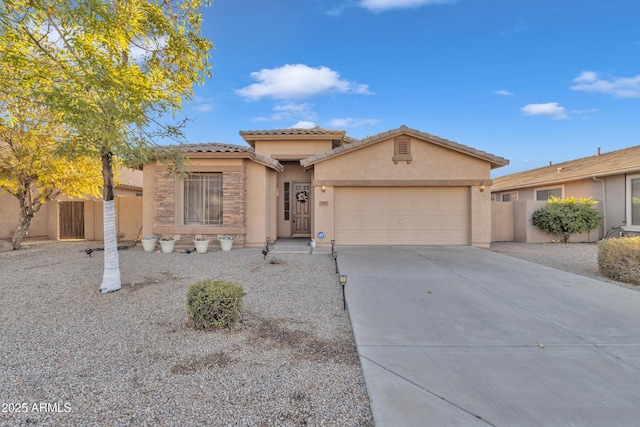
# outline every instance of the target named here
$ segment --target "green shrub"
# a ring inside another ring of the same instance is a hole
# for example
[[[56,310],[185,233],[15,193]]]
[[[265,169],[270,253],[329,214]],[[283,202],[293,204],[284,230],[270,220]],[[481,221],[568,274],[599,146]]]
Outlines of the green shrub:
[[[604,276],[617,281],[640,285],[640,237],[626,237],[620,238],[610,239],[599,242],[598,251],[598,265],[600,273]]]
[[[566,244],[572,234],[589,232],[599,227],[602,219],[600,213],[592,206],[598,203],[590,198],[578,198],[572,197],[565,199],[553,197],[548,200],[547,206],[535,211],[532,216],[533,224],[543,230],[556,235],[558,240]]]
[[[187,294],[187,309],[190,326],[196,329],[205,329],[225,327],[237,322],[241,319],[241,312],[243,301],[243,297],[246,295],[241,285],[229,281],[206,279],[193,284],[189,288]]]

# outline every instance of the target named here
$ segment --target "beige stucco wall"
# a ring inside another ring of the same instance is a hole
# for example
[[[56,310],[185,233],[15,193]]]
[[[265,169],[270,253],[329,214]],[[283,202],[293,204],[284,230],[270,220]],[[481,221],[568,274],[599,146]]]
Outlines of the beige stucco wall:
[[[317,242],[319,246],[328,246],[334,237],[334,187],[341,186],[395,185],[400,186],[465,186],[469,187],[471,232],[469,237],[471,246],[488,247],[491,240],[491,198],[489,190],[479,191],[479,184],[486,181],[488,186],[490,175],[490,164],[486,161],[423,141],[415,138],[411,140],[412,163],[402,162],[394,163],[392,159],[394,152],[394,139],[390,139],[366,146],[316,163],[313,170],[313,203],[314,225],[312,232],[315,237],[319,231],[325,232],[325,239]],[[326,188],[323,193],[322,188],[323,183]]]
[[[626,216],[625,208],[626,200],[625,188],[626,180],[623,174],[603,177],[596,180],[589,178],[576,181],[545,186],[518,189],[518,201],[527,201],[532,202],[514,213],[516,232],[514,237],[516,241],[535,243],[547,242],[554,238],[539,230],[531,224],[531,214],[537,209],[545,205],[543,201],[538,202],[534,201],[536,188],[563,187],[565,197],[590,197],[598,202],[597,208],[603,216],[603,222],[600,228],[587,234],[573,236],[569,241],[576,242],[592,242],[603,237],[613,227],[624,224]],[[496,230],[497,219],[503,214],[498,210],[494,210],[493,226],[496,231],[493,235],[493,241],[501,241],[496,239],[504,230]],[[506,202],[495,202],[493,206],[500,207]],[[496,193],[498,198],[504,192]]]
[[[606,197],[602,207],[604,212],[605,220],[603,226],[604,234],[613,227],[621,225],[625,223],[626,219],[626,177],[623,175],[616,175],[602,178],[606,183]]]
[[[477,186],[469,186],[471,205],[470,203],[471,211],[470,215],[471,225],[471,245],[477,247],[489,247],[491,240],[491,197],[489,191],[480,191]]]
[[[0,239],[11,239],[18,223],[19,215],[19,205],[18,201],[14,196],[3,190],[0,190]],[[33,218],[27,238],[46,238],[48,235],[48,230],[49,226],[48,221],[49,216],[48,211],[51,202],[47,202],[42,206],[40,210]]]
[[[427,179],[440,180],[454,179],[459,180],[469,179],[480,180],[490,180],[490,167],[488,162],[416,139],[411,139],[411,154],[413,159],[411,163],[401,162],[395,165],[392,159],[394,152],[394,140],[391,138],[385,141],[363,147],[315,164],[315,181],[326,180],[387,180],[391,179],[402,180],[423,180]]]
[[[332,142],[329,140],[299,140],[273,141],[255,141],[255,152],[261,154],[280,160],[288,160],[301,159],[330,150],[332,147]]]
[[[510,242],[515,240],[514,235],[514,202],[491,202],[491,235],[491,242]]]
[[[245,246],[250,247],[264,247],[267,238],[272,239],[276,236],[271,234],[275,227],[273,220],[275,205],[275,172],[259,164],[252,162],[247,162],[246,168],[247,176],[247,233]]]
[[[135,240],[142,223],[142,211],[143,197],[116,196],[114,203],[116,210],[116,230],[126,233],[125,240]],[[52,201],[47,202],[34,217],[28,233],[27,238],[45,238],[55,240],[59,239],[59,202],[66,201],[78,201],[82,199],[67,197],[63,195]],[[84,218],[85,240],[103,240],[103,219],[102,200],[84,199]],[[19,209],[17,199],[4,191],[0,196],[0,239],[11,239],[18,220]]]

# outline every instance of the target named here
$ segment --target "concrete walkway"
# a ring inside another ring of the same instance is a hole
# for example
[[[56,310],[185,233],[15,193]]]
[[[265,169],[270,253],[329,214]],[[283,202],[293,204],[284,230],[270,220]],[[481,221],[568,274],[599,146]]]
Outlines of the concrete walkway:
[[[348,275],[346,290],[348,308],[370,398],[376,426],[636,426],[640,424],[640,292],[635,291],[481,249],[468,247],[339,247],[340,273]]]
[[[322,247],[324,248],[315,247],[317,248],[312,248],[310,238],[280,238],[270,246],[270,254],[274,255],[277,254],[316,254],[325,255],[331,253],[331,248]]]

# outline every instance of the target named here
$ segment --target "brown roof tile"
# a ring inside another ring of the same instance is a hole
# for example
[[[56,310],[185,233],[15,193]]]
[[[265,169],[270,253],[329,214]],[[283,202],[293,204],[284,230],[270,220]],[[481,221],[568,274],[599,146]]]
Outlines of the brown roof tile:
[[[640,170],[640,145],[628,148],[565,162],[495,178],[491,188],[492,192],[570,181],[593,177],[611,175]]]
[[[242,131],[238,132],[242,136],[253,136],[276,135],[325,135],[346,134],[346,131],[342,130],[335,130],[325,129],[317,126],[313,128],[290,128],[280,129],[264,130]]]
[[[179,149],[188,154],[193,153],[247,153],[248,157],[257,162],[265,165],[279,171],[282,171],[282,165],[276,160],[270,157],[255,153],[254,149],[250,147],[230,144],[216,143],[202,143],[198,144],[181,144],[179,145],[163,146],[168,148]]]

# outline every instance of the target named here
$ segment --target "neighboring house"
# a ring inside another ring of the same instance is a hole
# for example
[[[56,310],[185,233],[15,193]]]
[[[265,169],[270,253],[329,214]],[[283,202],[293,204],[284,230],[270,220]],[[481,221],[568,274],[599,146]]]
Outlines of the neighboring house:
[[[590,197],[599,202],[597,206],[603,217],[603,224],[599,231],[572,239],[572,241],[593,241],[604,236],[612,227],[623,226],[626,231],[632,234],[640,232],[640,145],[607,153],[601,153],[599,148],[597,155],[592,156],[513,174],[494,179],[491,189],[492,199],[496,202],[515,202],[513,240],[529,242],[549,241],[549,236],[531,225],[531,214],[537,209],[545,205],[547,199],[553,196],[562,198],[573,197]],[[508,240],[509,217],[508,206],[500,203],[494,203],[493,240]]]
[[[34,216],[27,237],[32,238],[41,238],[57,240],[103,240],[103,220],[102,201],[91,198],[83,199],[70,198],[62,195],[52,201],[46,202]],[[120,168],[118,175],[118,182],[114,190],[116,210],[116,228],[119,233],[124,233],[124,240],[135,240],[142,225],[142,197],[131,196],[142,196],[142,188],[143,184],[142,171],[124,168]],[[19,205],[16,197],[0,189],[0,239],[11,239],[17,225],[19,216]]]
[[[189,158],[187,174],[182,178],[168,172],[161,164],[145,165],[144,170],[144,234],[170,235],[185,241],[197,236],[214,238],[223,234],[232,234],[240,246],[258,247],[281,238],[314,238],[319,246],[329,246],[333,240],[338,245],[461,245],[486,246],[490,244],[491,210],[490,193],[483,190],[490,185],[490,171],[509,163],[503,158],[403,126],[359,141],[346,136],[346,132],[322,128],[240,131],[248,147],[216,143],[179,145]]]

